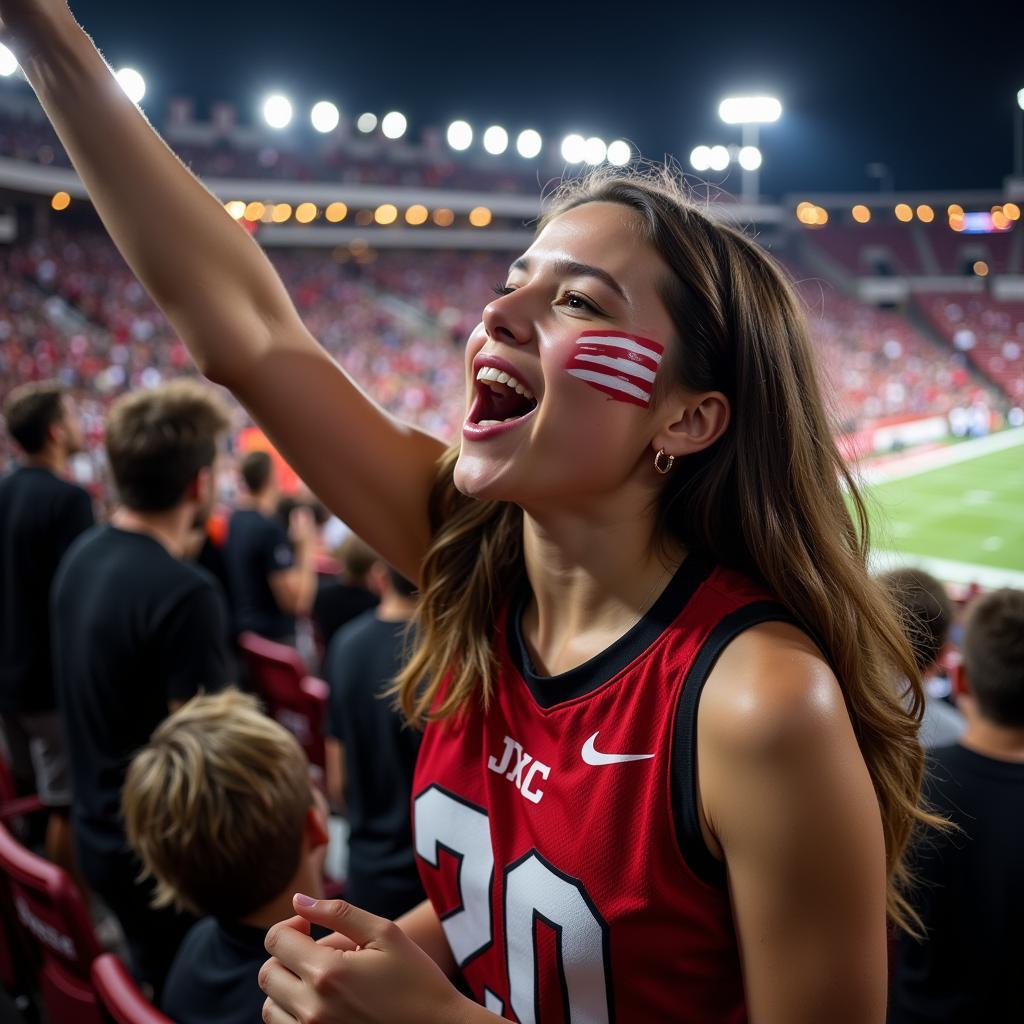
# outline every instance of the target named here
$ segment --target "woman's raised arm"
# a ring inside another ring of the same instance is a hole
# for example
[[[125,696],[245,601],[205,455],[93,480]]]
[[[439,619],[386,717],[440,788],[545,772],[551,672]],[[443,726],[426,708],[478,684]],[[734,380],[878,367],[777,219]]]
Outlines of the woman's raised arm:
[[[0,0],[0,16],[17,56],[117,247],[187,346],[203,374],[232,390],[321,499],[398,569],[415,580],[429,539],[427,504],[435,464],[443,449],[441,442],[392,418],[361,392],[304,327],[279,277],[259,247],[173,154],[118,85],[105,62],[62,0]]]

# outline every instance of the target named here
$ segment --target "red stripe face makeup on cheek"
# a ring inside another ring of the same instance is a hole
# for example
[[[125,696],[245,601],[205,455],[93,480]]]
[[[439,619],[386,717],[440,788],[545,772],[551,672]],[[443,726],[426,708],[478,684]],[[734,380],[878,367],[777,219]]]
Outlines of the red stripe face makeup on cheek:
[[[587,331],[579,336],[566,366],[568,374],[584,382],[615,400],[649,408],[653,397],[655,379],[664,353],[664,347],[653,340],[617,331]]]

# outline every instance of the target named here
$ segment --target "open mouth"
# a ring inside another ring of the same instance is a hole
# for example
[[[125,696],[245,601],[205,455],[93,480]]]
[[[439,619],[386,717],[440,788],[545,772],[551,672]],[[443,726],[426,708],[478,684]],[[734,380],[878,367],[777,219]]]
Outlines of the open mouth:
[[[537,407],[537,400],[531,391],[510,374],[493,366],[481,366],[476,373],[476,398],[468,420],[481,426],[491,426],[523,418]]]

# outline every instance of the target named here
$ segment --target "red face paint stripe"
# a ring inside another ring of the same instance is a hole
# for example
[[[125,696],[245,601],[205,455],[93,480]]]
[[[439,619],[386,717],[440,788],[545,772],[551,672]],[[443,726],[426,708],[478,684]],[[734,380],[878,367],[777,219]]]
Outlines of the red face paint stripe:
[[[649,407],[649,401],[645,401],[608,386],[603,385],[592,381],[587,381],[589,386],[608,395],[612,399],[628,403],[633,404],[645,409]]]
[[[648,380],[628,374],[629,373],[611,368],[598,366],[591,363],[573,358],[567,365],[568,369],[584,370],[599,373],[603,376],[620,380],[645,392],[649,397],[652,392],[652,383]]]
[[[626,339],[651,349],[659,356],[663,355],[664,351],[664,346],[650,339],[622,332],[607,330],[594,330],[581,333],[580,338],[607,338],[611,339],[618,338]]]
[[[628,349],[619,348],[609,345],[599,345],[580,341],[575,348],[575,354],[587,354],[605,356],[628,360],[656,372],[660,364],[654,359]]]

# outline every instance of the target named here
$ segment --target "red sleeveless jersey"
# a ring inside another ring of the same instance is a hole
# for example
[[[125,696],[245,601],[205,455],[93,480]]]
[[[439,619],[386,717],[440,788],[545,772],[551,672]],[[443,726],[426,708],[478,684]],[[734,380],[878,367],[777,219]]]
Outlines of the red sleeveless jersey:
[[[503,618],[494,641],[499,667],[494,698],[487,714],[476,708],[457,720],[430,725],[424,734],[413,790],[415,846],[421,877],[468,985],[481,1004],[519,1024],[624,1024],[677,1021],[693,1024],[739,1024],[747,1019],[738,948],[722,866],[709,853],[700,835],[695,786],[695,725],[698,694],[718,655],[730,640],[755,623],[788,618],[769,594],[738,575],[689,557],[646,617],[612,647],[577,669],[551,679],[535,675],[519,630],[519,608]]]

